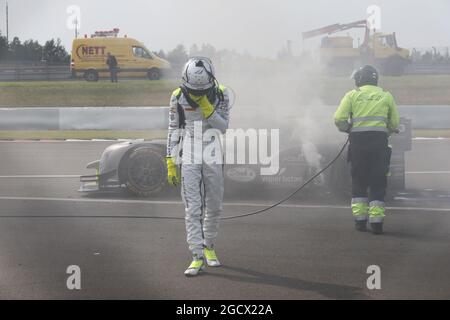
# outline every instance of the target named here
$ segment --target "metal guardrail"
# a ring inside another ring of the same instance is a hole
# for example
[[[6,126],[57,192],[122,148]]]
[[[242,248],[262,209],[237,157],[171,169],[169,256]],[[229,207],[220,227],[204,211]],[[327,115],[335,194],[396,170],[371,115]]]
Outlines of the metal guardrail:
[[[43,81],[47,80],[52,81],[65,80],[69,80],[71,77],[70,66],[52,66],[48,65],[40,66],[28,66],[26,65],[20,66],[14,65],[16,66],[0,66],[0,81]]]
[[[0,108],[0,130],[151,130],[165,130],[168,125],[168,107],[87,107],[83,108],[75,107],[73,108]],[[399,106],[399,111],[401,116],[412,120],[412,129],[450,129],[450,106]],[[330,115],[334,113],[336,106],[323,106],[316,108],[316,116],[328,119]]]
[[[405,73],[408,74],[423,75],[444,74],[450,74],[450,64],[411,64],[406,68]]]
[[[84,80],[83,77],[78,76],[77,78],[73,78],[69,66],[54,66],[42,65],[44,66],[22,65],[19,66],[15,65],[10,66],[0,65],[0,82],[29,81],[56,81],[79,80]],[[166,71],[163,78],[172,78],[179,74],[172,69],[171,71]],[[119,78],[123,80],[130,79],[148,79],[144,76],[137,78],[121,77],[119,72]]]
[[[133,130],[166,129],[168,126],[168,107],[162,107],[83,107],[53,108],[31,108],[0,108],[0,130]]]
[[[11,81],[60,81],[73,79],[69,66],[63,65],[54,66],[50,65],[35,66],[31,65],[0,65],[0,81],[6,82]],[[431,64],[413,63],[406,68],[405,73],[414,75],[415,74],[419,75],[432,74],[450,74],[450,64]],[[167,77],[171,77],[177,73],[172,71]]]

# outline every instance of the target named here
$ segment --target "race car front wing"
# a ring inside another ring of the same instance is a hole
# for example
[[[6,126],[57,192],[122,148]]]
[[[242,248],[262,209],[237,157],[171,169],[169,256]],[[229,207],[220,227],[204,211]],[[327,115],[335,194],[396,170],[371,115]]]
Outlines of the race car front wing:
[[[80,176],[80,181],[81,185],[78,191],[85,193],[97,193],[101,191],[110,191],[122,187],[117,177],[117,170],[112,170],[112,171],[100,174],[99,167],[100,161],[96,160],[88,164],[87,167],[89,169],[95,169],[97,174],[91,175],[84,175]]]

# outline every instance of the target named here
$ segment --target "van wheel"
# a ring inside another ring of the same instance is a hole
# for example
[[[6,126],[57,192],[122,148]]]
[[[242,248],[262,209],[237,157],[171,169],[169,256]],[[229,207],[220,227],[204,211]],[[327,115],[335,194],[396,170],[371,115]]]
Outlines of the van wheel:
[[[161,72],[160,70],[156,68],[153,68],[149,70],[147,75],[149,80],[159,80],[161,77]]]
[[[84,79],[89,82],[97,82],[99,80],[99,76],[97,71],[93,70],[89,70],[84,73]]]

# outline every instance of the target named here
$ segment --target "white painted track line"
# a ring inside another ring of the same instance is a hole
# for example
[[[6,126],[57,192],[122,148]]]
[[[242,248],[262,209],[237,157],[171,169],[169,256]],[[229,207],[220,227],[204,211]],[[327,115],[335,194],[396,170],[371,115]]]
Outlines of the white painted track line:
[[[97,199],[75,198],[68,198],[24,197],[9,197],[1,196],[0,200],[33,201],[41,201],[83,203],[108,203],[112,204],[116,203],[131,204],[145,204],[152,205],[150,204],[163,205],[183,205],[182,201],[164,201],[142,200],[111,199]],[[349,209],[351,206],[327,205],[312,205],[290,204],[282,204],[277,207],[284,208],[313,209]],[[399,206],[395,207],[385,207],[389,210],[408,211],[442,212],[450,212],[450,208],[433,208],[411,207],[406,207]],[[270,203],[266,203],[226,202],[225,201],[224,206],[240,207],[263,207],[270,206]]]
[[[450,171],[411,171],[409,172],[405,172],[405,174],[450,174]]]
[[[29,179],[33,179],[35,178],[42,179],[49,178],[47,179],[62,178],[80,178],[80,175],[0,175],[0,179],[20,179],[24,178]]]

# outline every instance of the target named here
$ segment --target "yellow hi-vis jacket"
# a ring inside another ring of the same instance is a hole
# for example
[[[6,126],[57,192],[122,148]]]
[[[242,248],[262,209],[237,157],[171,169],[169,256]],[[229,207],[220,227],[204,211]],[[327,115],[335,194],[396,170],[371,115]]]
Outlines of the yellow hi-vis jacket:
[[[339,130],[345,132],[355,132],[378,131],[390,133],[394,132],[397,128],[399,124],[399,115],[396,104],[392,95],[388,92],[377,86],[370,85],[366,85],[351,91],[346,94],[342,100],[339,107],[334,115],[335,123]]]

